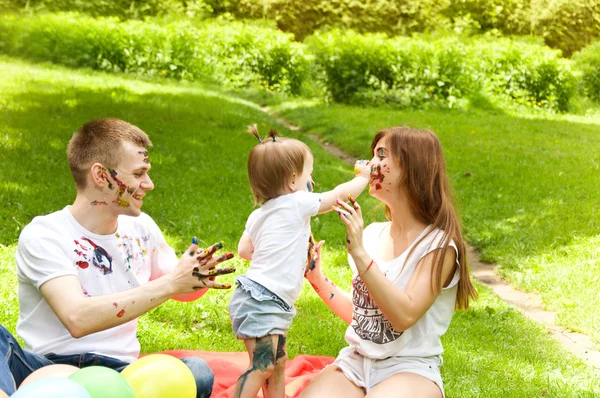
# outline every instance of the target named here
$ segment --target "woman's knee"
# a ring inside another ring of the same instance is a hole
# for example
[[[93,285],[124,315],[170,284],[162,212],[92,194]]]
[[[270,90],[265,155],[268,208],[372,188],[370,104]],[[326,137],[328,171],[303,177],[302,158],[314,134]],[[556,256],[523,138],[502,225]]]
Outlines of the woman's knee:
[[[212,392],[214,381],[214,373],[203,359],[198,357],[187,357],[180,360],[191,370],[196,382],[197,390],[197,397],[209,397]]]

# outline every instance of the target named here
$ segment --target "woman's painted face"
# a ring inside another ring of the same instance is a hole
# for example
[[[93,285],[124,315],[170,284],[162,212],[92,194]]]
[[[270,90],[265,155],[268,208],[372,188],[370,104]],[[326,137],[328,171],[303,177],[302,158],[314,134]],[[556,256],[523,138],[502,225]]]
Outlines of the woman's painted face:
[[[384,138],[380,139],[375,147],[372,160],[370,161],[371,167],[371,175],[369,183],[369,193],[374,197],[380,199],[393,194],[397,192],[397,188],[400,177],[400,169],[399,167],[392,157],[389,149],[386,145],[386,139]]]

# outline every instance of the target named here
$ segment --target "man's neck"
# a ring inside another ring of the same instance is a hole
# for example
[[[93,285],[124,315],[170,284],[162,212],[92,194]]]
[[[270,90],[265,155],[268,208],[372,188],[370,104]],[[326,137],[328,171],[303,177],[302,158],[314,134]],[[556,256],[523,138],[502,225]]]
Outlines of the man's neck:
[[[110,205],[92,205],[93,200],[88,197],[85,193],[78,193],[74,203],[69,209],[72,215],[81,226],[92,233],[102,235],[108,235],[116,232],[118,225],[118,215],[110,210]]]

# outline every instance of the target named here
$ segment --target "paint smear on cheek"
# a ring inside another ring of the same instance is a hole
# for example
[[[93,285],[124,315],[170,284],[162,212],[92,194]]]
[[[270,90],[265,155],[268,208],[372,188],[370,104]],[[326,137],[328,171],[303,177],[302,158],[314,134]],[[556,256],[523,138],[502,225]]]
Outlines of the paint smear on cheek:
[[[138,154],[142,155],[144,158],[143,157],[143,161],[145,164],[149,164],[149,155],[148,151],[138,151]]]
[[[129,188],[121,181],[118,179],[116,171],[111,169],[110,174],[114,181],[117,183],[118,187],[117,197],[115,201],[112,202],[115,203],[119,206],[122,207],[127,207],[131,204],[130,203],[122,198],[123,195],[126,190],[129,192]]]

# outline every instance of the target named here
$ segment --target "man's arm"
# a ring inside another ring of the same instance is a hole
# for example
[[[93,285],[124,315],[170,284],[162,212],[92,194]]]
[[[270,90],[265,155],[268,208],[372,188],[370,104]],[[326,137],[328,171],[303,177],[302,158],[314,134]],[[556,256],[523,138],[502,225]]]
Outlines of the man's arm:
[[[222,289],[231,288],[230,284],[222,284],[210,279],[220,275],[236,271],[231,267],[215,269],[217,264],[231,258],[230,252],[215,258],[205,258],[206,253],[196,254],[197,245],[192,245],[181,258],[178,264],[172,272],[136,288],[114,294],[92,297],[87,297],[83,294],[79,279],[73,275],[62,276],[50,280],[41,285],[40,290],[45,299],[57,316],[73,337],[78,338],[123,324],[142,315],[173,297],[177,295],[196,293],[200,289],[215,288]]]
[[[60,320],[74,338],[78,338],[117,326],[136,318],[168,300],[173,294],[173,289],[169,286],[168,279],[163,277],[136,288],[115,294],[93,297],[84,296],[79,280],[75,275],[68,275],[53,279],[43,284],[40,288],[42,295]]]

